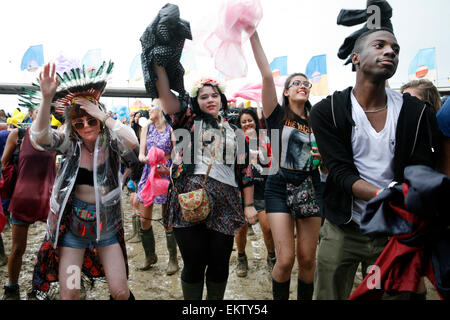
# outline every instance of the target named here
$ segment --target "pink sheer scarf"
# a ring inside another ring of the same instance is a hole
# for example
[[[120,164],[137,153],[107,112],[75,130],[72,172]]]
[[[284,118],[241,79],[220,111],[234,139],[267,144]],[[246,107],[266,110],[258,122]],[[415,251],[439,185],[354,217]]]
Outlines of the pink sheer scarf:
[[[248,67],[242,48],[242,44],[249,39],[251,35],[255,32],[257,26],[262,17],[262,7],[259,0],[227,0],[222,3],[219,13],[219,20],[217,25],[213,32],[209,35],[205,41],[205,46],[211,55],[215,57],[215,68],[223,74],[232,78],[239,78],[247,75]]]
[[[141,192],[141,197],[144,201],[144,206],[147,207],[152,204],[157,195],[165,194],[168,192],[169,180],[161,177],[157,172],[157,165],[167,164],[165,157],[164,151],[158,148],[153,146],[150,150],[148,154],[149,162],[151,169],[147,180]]]

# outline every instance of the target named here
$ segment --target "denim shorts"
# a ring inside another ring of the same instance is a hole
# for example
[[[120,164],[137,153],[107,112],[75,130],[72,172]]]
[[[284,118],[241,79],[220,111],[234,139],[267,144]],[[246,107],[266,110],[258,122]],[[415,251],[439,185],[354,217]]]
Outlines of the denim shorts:
[[[21,220],[12,216],[10,216],[10,223],[11,225],[26,226],[32,225],[35,222],[29,222]]]
[[[286,181],[280,173],[278,173],[268,177],[265,187],[265,194],[264,192],[265,200],[266,212],[267,214],[277,212],[291,214],[291,213],[286,203]],[[314,186],[315,186],[317,200],[321,203],[321,189],[318,184],[319,180],[313,177]],[[309,217],[321,217],[321,213],[318,213]],[[303,219],[305,217],[295,217],[299,219]]]
[[[92,247],[102,247],[112,245],[118,243],[118,239],[117,234],[115,234],[104,239],[100,239],[100,241],[92,240],[75,236],[70,230],[67,230],[60,242],[60,246],[80,249],[84,249]]]
[[[263,198],[262,200],[254,199],[254,206],[257,212],[260,212],[265,210],[265,201]]]

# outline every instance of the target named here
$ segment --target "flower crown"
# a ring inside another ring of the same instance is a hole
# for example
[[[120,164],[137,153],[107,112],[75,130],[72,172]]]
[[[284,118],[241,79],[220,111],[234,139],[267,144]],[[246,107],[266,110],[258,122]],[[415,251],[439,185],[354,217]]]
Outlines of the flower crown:
[[[217,80],[209,78],[203,78],[195,82],[190,91],[189,94],[191,98],[197,97],[199,89],[203,87],[207,84],[218,88],[221,93],[224,94],[225,90],[225,84],[222,83]]]

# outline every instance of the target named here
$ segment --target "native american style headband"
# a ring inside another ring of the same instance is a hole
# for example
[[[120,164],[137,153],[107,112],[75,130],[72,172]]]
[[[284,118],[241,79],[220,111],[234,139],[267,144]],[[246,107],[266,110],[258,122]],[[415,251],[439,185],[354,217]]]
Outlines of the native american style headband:
[[[192,98],[196,97],[198,94],[199,89],[205,86],[206,85],[210,85],[218,88],[221,93],[224,94],[225,92],[225,84],[222,83],[216,80],[209,78],[202,78],[194,83],[189,93]]]
[[[59,81],[59,84],[52,102],[56,113],[63,116],[65,108],[72,106],[71,105],[76,104],[76,100],[82,97],[94,102],[98,102],[106,87],[108,78],[112,71],[114,63],[110,61],[107,66],[105,61],[98,69],[93,69],[86,72],[84,65],[80,68],[73,68],[66,72],[61,76],[58,72],[56,75]],[[25,107],[30,109],[34,109],[39,106],[42,96],[40,89],[39,82],[32,84],[32,89],[24,89],[19,96],[19,106]]]

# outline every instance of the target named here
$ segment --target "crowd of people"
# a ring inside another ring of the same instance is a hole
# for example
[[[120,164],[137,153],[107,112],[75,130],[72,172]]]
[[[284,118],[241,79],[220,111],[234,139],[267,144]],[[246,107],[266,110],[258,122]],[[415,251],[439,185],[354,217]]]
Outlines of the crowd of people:
[[[251,48],[262,78],[262,110],[241,107],[237,117],[229,117],[230,102],[220,81],[205,77],[196,82],[187,95],[173,93],[172,83],[179,72],[168,63],[154,58],[145,60],[152,71],[155,97],[150,108],[132,114],[128,123],[123,123],[99,101],[108,76],[96,78],[75,91],[55,73],[55,64],[46,64],[39,76],[41,99],[39,105],[30,106],[31,127],[25,130],[4,127],[0,134],[3,167],[12,161],[18,145],[16,186],[11,199],[2,199],[3,209],[11,226],[12,244],[8,256],[0,236],[0,265],[8,264],[8,281],[4,288],[4,299],[19,299],[19,278],[29,225],[39,221],[47,221],[47,233],[36,258],[33,276],[33,290],[47,292],[51,282],[59,282],[60,299],[80,299],[80,285],[69,286],[74,267],[90,277],[106,277],[112,300],[134,300],[127,282],[129,274],[121,199],[125,185],[131,190],[130,201],[134,212],[133,227],[142,245],[145,256],[141,270],[148,270],[158,261],[152,224],[154,205],[161,206],[169,258],[166,273],[172,276],[179,271],[177,252],[181,254],[183,265],[180,275],[183,297],[187,300],[202,300],[204,289],[208,300],[223,300],[226,291],[234,242],[237,249],[236,276],[246,278],[248,271],[246,245],[249,226],[259,222],[267,254],[267,266],[272,278],[273,300],[288,300],[292,271],[296,258],[298,267],[297,300],[344,300],[350,297],[359,264],[365,277],[390,240],[387,235],[369,236],[361,231],[367,204],[393,186],[405,182],[405,168],[413,166],[426,166],[448,176],[450,171],[450,100],[443,105],[437,88],[428,80],[410,81],[398,92],[388,88],[387,81],[395,74],[399,60],[400,46],[391,28],[364,31],[357,39],[350,59],[356,71],[355,86],[334,93],[313,106],[309,100],[313,82],[304,73],[293,73],[286,78],[281,98],[277,94],[274,78],[257,32],[250,36]],[[423,270],[419,270],[420,282],[412,292],[385,293],[385,298],[427,299]],[[64,125],[53,129],[49,120],[58,103],[64,110]],[[202,193],[197,204],[188,208],[181,200],[187,194],[196,197]],[[206,216],[193,216],[196,209],[206,211]]]

